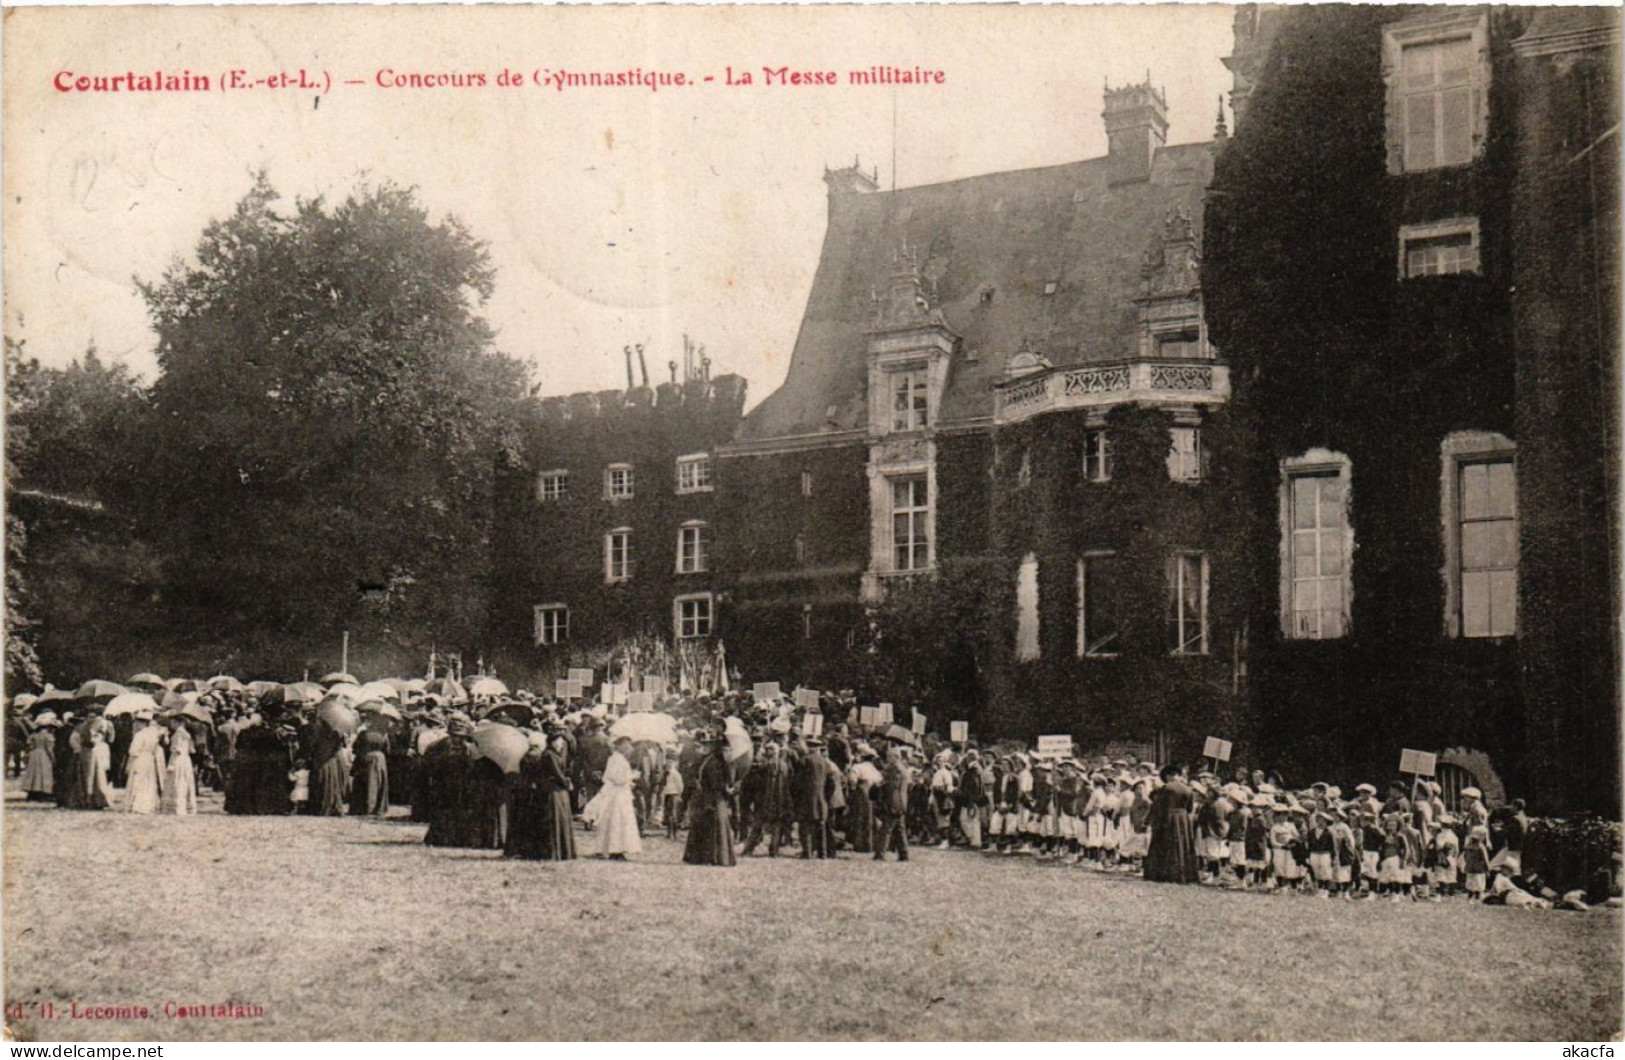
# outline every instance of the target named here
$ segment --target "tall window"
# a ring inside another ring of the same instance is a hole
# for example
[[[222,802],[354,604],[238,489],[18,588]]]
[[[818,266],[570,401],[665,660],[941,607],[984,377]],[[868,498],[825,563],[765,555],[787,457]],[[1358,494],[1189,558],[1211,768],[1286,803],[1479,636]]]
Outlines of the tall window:
[[[929,520],[929,502],[926,476],[921,475],[895,478],[891,480],[893,565],[896,571],[914,571],[928,569],[930,561]]]
[[[1032,464],[1032,453],[1030,447],[1023,448],[1017,476],[1017,488],[1024,488],[1031,484],[1033,471]]]
[[[614,500],[631,499],[634,494],[634,472],[631,464],[611,464],[605,471],[605,495],[607,499]]]
[[[631,535],[630,528],[620,528],[605,534],[605,577],[607,582],[616,582],[628,580],[632,576],[633,566],[630,541]]]
[[[1170,651],[1175,654],[1206,654],[1208,650],[1208,617],[1207,613],[1208,563],[1206,553],[1175,553],[1168,560],[1166,571],[1167,594],[1166,623]]]
[[[889,378],[892,396],[892,430],[897,431],[921,429],[927,426],[929,418],[928,387],[928,373],[924,368],[892,372]]]
[[[1465,164],[1473,157],[1474,82],[1476,65],[1476,47],[1470,36],[1405,45],[1402,50],[1400,93],[1403,99],[1404,147],[1405,170],[1410,171]]]
[[[1168,474],[1173,481],[1193,482],[1200,481],[1203,476],[1203,454],[1199,427],[1172,427],[1170,431],[1170,448],[1167,459]]]
[[[712,490],[712,465],[710,456],[702,453],[679,457],[676,464],[677,476],[677,494],[704,492]]]
[[[1105,482],[1111,478],[1111,456],[1108,432],[1104,429],[1088,430],[1085,435],[1083,463],[1085,479],[1092,482]]]
[[[534,609],[534,639],[537,646],[557,644],[568,640],[569,618],[567,606],[562,604],[537,605]]]
[[[677,573],[699,573],[708,571],[708,551],[707,528],[703,522],[690,522],[683,525],[679,530],[677,565]]]
[[[1117,557],[1111,553],[1093,553],[1080,559],[1077,566],[1078,600],[1078,625],[1077,652],[1080,657],[1109,657],[1119,653],[1121,628],[1117,612]]]
[[[713,598],[709,593],[678,597],[674,601],[673,611],[674,623],[674,633],[678,639],[695,639],[711,636],[713,613]]]
[[[1016,658],[1019,663],[1040,658],[1038,562],[1034,554],[1028,552],[1018,567],[1016,590],[1017,618],[1016,645]]]
[[[537,500],[545,502],[562,500],[568,492],[568,471],[562,470],[543,471],[538,477]]]
[[[1461,634],[1465,637],[1499,637],[1515,635],[1517,615],[1517,556],[1516,493],[1514,463],[1510,458],[1461,461],[1457,466],[1458,477],[1459,587]]]
[[[1482,8],[1459,7],[1453,9],[1437,8],[1387,24],[1383,30],[1383,68],[1387,91],[1387,161],[1392,175],[1467,164],[1482,152],[1487,134],[1487,95],[1491,79],[1488,18]]]
[[[1290,581],[1290,618],[1287,636],[1298,639],[1328,639],[1340,637],[1346,632],[1346,602],[1347,560],[1345,545],[1348,529],[1344,479],[1337,469],[1288,475],[1290,526],[1288,542]]]
[[[801,493],[804,498],[810,498],[813,493],[813,474],[809,471],[802,471],[800,475],[800,483]]]
[[[1458,218],[1429,224],[1403,226],[1400,231],[1400,278],[1480,272],[1479,243],[1479,226],[1477,218]]]

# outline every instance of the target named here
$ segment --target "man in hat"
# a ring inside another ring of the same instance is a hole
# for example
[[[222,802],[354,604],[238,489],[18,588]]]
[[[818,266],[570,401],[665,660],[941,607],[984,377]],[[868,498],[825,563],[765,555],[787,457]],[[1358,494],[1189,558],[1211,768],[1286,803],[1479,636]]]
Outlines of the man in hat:
[[[815,737],[805,739],[802,744],[803,751],[797,756],[793,769],[792,786],[795,816],[798,823],[802,859],[809,859],[815,855],[822,860],[829,854],[825,842],[825,822],[828,811],[826,796],[828,764],[822,753],[823,741]]]
[[[746,776],[751,787],[749,825],[741,856],[750,856],[765,836],[768,843],[768,856],[777,858],[780,845],[785,839],[791,807],[791,767],[778,745],[768,741],[763,747],[760,759]]]
[[[603,785],[604,774],[613,750],[607,735],[603,732],[603,723],[597,718],[588,717],[583,727],[584,734],[579,743],[576,763],[575,790],[582,805],[591,800]],[[594,827],[590,821],[587,825],[588,831]]]
[[[908,861],[908,842],[906,832],[906,821],[912,777],[905,761],[905,752],[901,744],[893,742],[888,750],[886,765],[882,775],[883,781],[873,794],[876,822],[873,859],[883,860],[887,850],[895,850],[899,861]]]
[[[987,791],[979,753],[973,748],[966,752],[958,780],[956,795],[957,813],[960,829],[971,849],[982,849],[981,815],[986,798]]]

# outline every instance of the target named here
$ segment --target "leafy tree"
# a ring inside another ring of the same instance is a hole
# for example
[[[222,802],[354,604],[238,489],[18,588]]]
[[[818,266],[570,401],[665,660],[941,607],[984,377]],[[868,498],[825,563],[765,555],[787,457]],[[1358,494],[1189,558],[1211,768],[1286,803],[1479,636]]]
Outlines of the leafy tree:
[[[359,647],[415,657],[429,642],[476,647],[486,609],[485,572],[493,459],[513,450],[512,410],[525,391],[522,365],[494,351],[491,330],[477,312],[493,289],[487,250],[454,218],[431,222],[412,190],[388,184],[358,190],[341,203],[301,199],[286,209],[262,173],[231,215],[206,227],[191,263],[175,262],[159,281],[140,283],[157,337],[161,376],[153,388],[151,428],[141,438],[151,486],[139,500],[144,520],[168,557],[171,603],[201,631],[238,640],[258,665],[286,669],[314,645],[336,645],[339,629],[354,630]]]

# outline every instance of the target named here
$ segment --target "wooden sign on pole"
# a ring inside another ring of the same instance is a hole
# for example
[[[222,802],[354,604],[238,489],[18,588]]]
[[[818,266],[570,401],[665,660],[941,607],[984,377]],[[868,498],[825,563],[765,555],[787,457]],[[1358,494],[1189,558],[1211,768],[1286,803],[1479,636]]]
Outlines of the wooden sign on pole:
[[[781,696],[779,682],[759,682],[752,685],[753,700],[758,703],[777,698]]]
[[[567,702],[574,697],[572,694],[572,682],[567,679],[560,679],[555,681],[555,697],[561,701]]]
[[[912,730],[915,735],[922,735],[926,734],[927,716],[917,710],[912,713]]]
[[[969,743],[968,721],[954,721],[950,723],[951,737],[952,742],[958,744]]]
[[[1205,742],[1203,756],[1219,762],[1229,762],[1231,757],[1233,745],[1231,741],[1224,740],[1214,737],[1208,737]]]
[[[879,712],[878,708],[870,706],[862,706],[859,708],[859,724],[866,727],[874,727],[879,724],[878,720]]]
[[[894,719],[893,714],[893,704],[886,702],[882,702],[878,706],[877,724],[885,725],[893,723]]]
[[[575,681],[584,689],[592,687],[595,683],[593,670],[585,668],[570,668],[569,673],[569,679]]]
[[[1399,768],[1400,772],[1414,775],[1431,777],[1435,775],[1437,762],[1436,754],[1407,749],[1402,749],[1400,764]]]
[[[1072,754],[1072,737],[1068,735],[1044,735],[1037,738],[1037,747],[1035,754],[1041,757],[1066,757]]]
[[[802,731],[805,736],[812,737],[818,737],[822,735],[823,727],[823,718],[821,714],[813,713],[806,713],[802,719]]]
[[[606,683],[601,690],[603,703],[608,706],[623,705],[627,702],[629,687],[627,683]]]
[[[643,692],[655,696],[662,696],[666,694],[667,690],[666,678],[662,676],[646,676],[643,681]]]
[[[647,712],[653,710],[654,693],[645,692],[632,692],[627,694],[627,704],[629,712]]]

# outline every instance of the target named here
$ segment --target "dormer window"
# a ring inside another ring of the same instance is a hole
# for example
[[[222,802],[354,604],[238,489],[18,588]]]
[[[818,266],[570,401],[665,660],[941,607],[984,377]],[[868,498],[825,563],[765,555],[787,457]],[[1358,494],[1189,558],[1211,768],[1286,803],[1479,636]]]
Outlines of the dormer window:
[[[929,383],[927,370],[922,367],[891,372],[889,381],[892,398],[891,428],[894,432],[923,429],[929,424]]]

